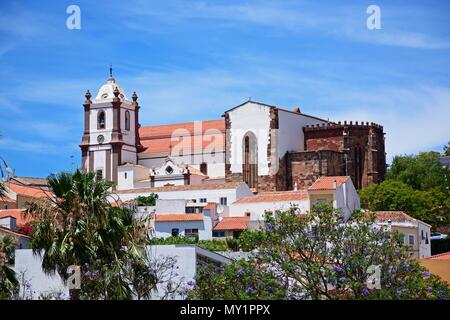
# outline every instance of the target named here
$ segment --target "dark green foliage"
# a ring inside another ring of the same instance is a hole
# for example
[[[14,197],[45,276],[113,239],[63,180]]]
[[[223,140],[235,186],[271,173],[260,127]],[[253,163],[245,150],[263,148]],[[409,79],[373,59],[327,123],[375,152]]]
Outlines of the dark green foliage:
[[[374,184],[360,191],[361,203],[362,207],[375,211],[390,210],[395,210],[404,211],[410,215],[432,225],[433,227],[450,225],[450,199],[449,195],[450,185],[450,169],[442,166],[439,160],[439,153],[433,152],[428,152],[413,156],[409,155],[395,157],[392,164],[387,173],[385,181],[378,185]]]
[[[148,196],[139,196],[136,198],[136,202],[137,206],[155,206],[156,204],[156,200],[158,199],[158,195],[154,193],[152,193]]]
[[[157,245],[180,244],[194,244],[211,251],[226,251],[229,249],[226,241],[220,240],[212,239],[214,240],[198,240],[198,238],[193,239],[188,237],[168,237],[166,238],[152,238],[150,241],[151,244]]]

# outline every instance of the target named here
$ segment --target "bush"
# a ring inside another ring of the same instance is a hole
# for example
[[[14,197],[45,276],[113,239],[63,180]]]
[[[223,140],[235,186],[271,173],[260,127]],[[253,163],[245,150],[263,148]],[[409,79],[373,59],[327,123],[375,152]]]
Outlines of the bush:
[[[138,206],[155,206],[156,204],[156,200],[158,199],[158,195],[154,193],[152,193],[148,196],[139,196],[136,198],[136,202]]]

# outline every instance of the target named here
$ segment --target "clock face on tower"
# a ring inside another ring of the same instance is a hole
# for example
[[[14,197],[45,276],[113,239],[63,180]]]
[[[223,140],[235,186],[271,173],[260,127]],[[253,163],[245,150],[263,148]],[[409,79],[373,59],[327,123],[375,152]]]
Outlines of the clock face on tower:
[[[97,138],[98,143],[102,144],[103,143],[105,138],[104,137],[103,135],[99,135]]]

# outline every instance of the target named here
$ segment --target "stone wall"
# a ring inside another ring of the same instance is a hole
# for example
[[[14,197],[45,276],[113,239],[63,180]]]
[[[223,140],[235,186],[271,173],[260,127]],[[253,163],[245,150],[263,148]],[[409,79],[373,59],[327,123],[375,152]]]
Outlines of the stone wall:
[[[386,171],[386,161],[384,137],[383,127],[374,123],[360,123],[346,122],[342,123],[338,122],[324,125],[307,127],[304,128],[305,140],[305,147],[307,151],[331,150],[343,152],[344,162],[342,174],[350,176],[356,188],[360,189],[366,187],[372,183],[378,183],[384,180],[384,176]]]
[[[343,175],[343,154],[344,153],[332,150],[321,150],[317,151],[309,151],[289,153],[288,156],[286,172],[286,187],[288,190],[292,190],[296,187],[298,190],[307,188],[316,180],[321,176]]]

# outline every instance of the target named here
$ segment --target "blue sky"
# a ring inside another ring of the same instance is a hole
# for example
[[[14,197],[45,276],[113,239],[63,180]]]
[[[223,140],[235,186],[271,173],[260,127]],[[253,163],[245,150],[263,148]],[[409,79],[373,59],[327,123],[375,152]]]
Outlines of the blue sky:
[[[142,109],[140,119],[142,125],[213,119],[218,119],[223,111],[249,99],[290,108],[299,105],[303,112],[335,120],[372,121],[385,125],[388,160],[392,155],[439,149],[450,139],[450,1],[319,1],[248,1],[133,1],[3,1],[0,5],[0,155],[22,176],[46,176],[50,173],[73,168],[80,163],[79,145],[83,128],[83,101],[86,88],[95,93],[107,78],[109,63],[113,64],[115,78],[129,94],[136,89]],[[372,3],[381,8],[381,30],[370,30],[366,28],[367,8]],[[72,3],[81,8],[81,30],[66,29],[67,8]]]

